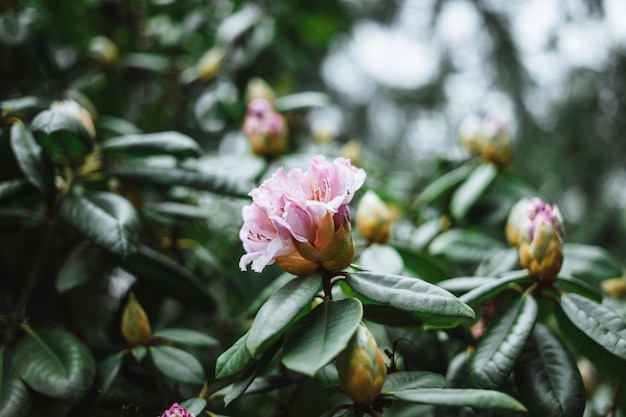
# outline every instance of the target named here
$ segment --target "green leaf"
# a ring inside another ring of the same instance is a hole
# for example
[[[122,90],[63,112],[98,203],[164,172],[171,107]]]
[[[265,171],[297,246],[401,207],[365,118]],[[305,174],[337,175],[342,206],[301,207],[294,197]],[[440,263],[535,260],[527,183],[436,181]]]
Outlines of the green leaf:
[[[247,333],[239,339],[228,349],[217,358],[216,363],[215,378],[220,379],[235,375],[243,370],[251,362],[252,358],[246,346]]]
[[[330,97],[324,93],[313,91],[307,91],[283,96],[277,99],[274,104],[277,111],[283,112],[301,109],[305,109],[315,107],[323,107],[329,105],[331,101]]]
[[[148,350],[146,346],[142,345],[136,345],[138,346],[133,346],[130,350],[131,353],[135,359],[137,363],[141,363],[146,356],[148,352]]]
[[[0,346],[0,417],[11,417],[23,415],[27,415],[32,405],[33,401],[32,395],[29,389],[14,371],[12,366],[11,353]]]
[[[207,284],[184,266],[177,263],[164,255],[145,245],[140,245],[138,251],[122,261],[122,267],[133,274],[141,281],[149,285],[153,285],[159,288],[167,295],[177,299],[184,303],[210,310],[215,309],[215,302]]]
[[[66,221],[74,226],[84,235],[92,241],[107,250],[120,256],[125,257],[137,251],[139,238],[139,216],[130,202],[124,198],[115,194],[106,192],[96,192],[80,195],[76,192],[66,195],[61,201],[59,208],[59,215]]]
[[[358,265],[362,268],[370,271],[379,272],[384,272],[394,274],[401,274],[404,268],[404,263],[398,252],[393,247],[383,244],[378,244],[374,245],[371,245],[364,249],[359,257]]]
[[[201,363],[191,354],[180,349],[170,346],[149,346],[150,356],[156,368],[166,376],[177,381],[195,384],[201,384],[204,380],[204,370]]]
[[[493,276],[491,277],[499,276],[520,268],[519,256],[517,248],[505,248],[503,249],[497,249],[492,252],[492,254],[481,262],[474,273],[478,276]]]
[[[58,110],[50,109],[39,113],[32,121],[31,126],[31,130],[36,133],[36,137],[41,146],[51,155],[58,155],[66,157],[77,157],[86,155],[92,151],[95,143],[91,134],[83,123],[77,118],[68,115]]]
[[[16,113],[21,111],[30,109],[36,107],[40,104],[40,99],[34,96],[25,96],[16,98],[0,101],[0,109],[2,112],[2,116],[4,116],[12,113]]]
[[[474,168],[472,165],[461,165],[461,166],[445,174],[440,176],[421,191],[417,198],[417,204],[427,204],[433,202],[452,190],[455,187],[468,177]]]
[[[253,358],[258,353],[263,351],[281,336],[288,327],[298,319],[304,309],[311,306],[311,302],[321,286],[321,280],[318,274],[313,274],[301,277],[297,277],[288,282],[269,298],[259,311],[248,333],[246,346]]]
[[[498,278],[479,276],[471,276],[467,277],[460,277],[452,278],[438,282],[437,285],[441,288],[446,290],[457,296],[467,293],[484,285],[491,284],[499,279]]]
[[[235,197],[246,197],[252,186],[233,179],[225,175],[218,175],[191,169],[181,168],[177,168],[165,169],[158,167],[139,165],[123,165],[110,168],[106,171],[108,175],[125,180],[130,180],[168,187],[173,186],[183,186]]]
[[[88,348],[78,339],[69,332],[58,329],[42,329],[37,332],[31,331],[15,346],[13,361],[13,367],[25,383],[34,390],[44,395],[75,404],[88,392],[94,380],[96,373],[96,367],[95,362]]]
[[[531,415],[551,417],[567,417],[582,416],[585,408],[585,389],[575,360],[555,336],[543,325],[537,324],[522,353],[515,366],[514,373],[517,390],[520,399],[527,407]]]
[[[497,391],[482,390],[476,389],[451,389],[424,388],[395,392],[390,396],[397,400],[425,404],[463,407],[464,406],[482,409],[505,409],[525,412],[526,408],[516,400],[508,395]]]
[[[51,194],[54,188],[54,173],[52,165],[30,131],[21,123],[14,123],[11,128],[11,146],[18,164],[23,172],[31,183],[45,195]]]
[[[152,53],[126,53],[121,60],[121,65],[125,67],[135,68],[158,73],[162,73],[166,71],[170,68],[170,60],[164,56]]]
[[[556,282],[560,287],[569,292],[575,293],[583,296],[597,302],[601,302],[603,297],[601,292],[591,285],[584,281],[576,278],[563,275],[559,275]]]
[[[496,295],[509,288],[520,289],[524,289],[535,282],[533,279],[529,278],[527,270],[512,272],[508,275],[487,282],[471,291],[460,296],[460,299],[464,302],[471,305],[475,305]]]
[[[126,156],[138,156],[169,155],[179,158],[197,157],[202,154],[202,150],[196,141],[189,137],[181,133],[174,131],[167,131],[158,133],[142,134],[136,134],[113,137],[105,140],[99,145],[103,153],[116,154],[120,154]]]
[[[356,292],[374,301],[386,304],[401,310],[416,313],[418,317],[426,319],[444,316],[463,318],[474,318],[474,311],[449,292],[417,278],[369,272],[352,272],[346,275],[346,283]]]
[[[102,362],[98,364],[98,390],[102,395],[106,394],[112,385],[116,378],[122,365],[123,357],[120,353],[116,353],[105,358]]]
[[[479,342],[474,353],[469,359],[466,380],[466,386],[475,388],[494,389],[498,388],[506,381],[523,349],[533,329],[537,318],[538,308],[535,299],[531,296],[524,296],[515,301],[497,316],[489,326]]]
[[[457,188],[452,197],[450,204],[450,212],[453,218],[458,219],[463,219],[472,207],[480,198],[488,187],[492,184],[498,173],[498,169],[494,163],[482,163],[475,168],[469,175],[465,181]]]
[[[316,372],[336,357],[347,345],[362,318],[362,305],[357,299],[349,298],[337,301],[326,301],[319,305],[289,329],[285,336],[282,359],[282,363],[289,369],[310,376],[314,376]]]
[[[176,328],[169,328],[156,331],[152,333],[152,337],[168,340],[177,343],[191,346],[204,347],[212,347],[218,345],[219,341],[213,337],[201,332],[192,329]]]
[[[431,254],[442,258],[446,261],[455,264],[465,266],[476,266],[486,259],[490,257],[494,250],[501,249],[505,247],[502,242],[486,235],[478,232],[462,229],[452,229],[441,234],[434,239],[430,244],[428,248]]]
[[[387,375],[382,388],[382,393],[389,393],[412,389],[425,388],[443,388],[446,386],[446,382],[443,376],[432,372],[420,371],[399,371]]]
[[[563,248],[564,259],[560,274],[567,275],[586,280],[596,281],[623,276],[623,269],[619,262],[607,251],[600,247],[588,245],[567,243]]]
[[[449,266],[440,259],[426,252],[409,248],[394,246],[396,250],[401,256],[407,273],[401,275],[410,275],[419,277],[431,283],[435,283],[453,276],[452,272]]]
[[[79,245],[68,255],[58,271],[56,279],[56,288],[59,293],[63,293],[71,289],[84,284],[92,280],[103,276],[112,269],[112,265],[113,256],[108,252],[99,246],[85,240]]]
[[[271,282],[264,286],[263,290],[259,293],[251,303],[244,314],[245,317],[249,317],[255,315],[263,304],[279,289],[283,286],[288,282],[294,279],[294,275],[285,272],[281,274],[277,277]]]
[[[184,401],[179,404],[192,414],[196,416],[200,416],[202,412],[203,412],[207,405],[207,400],[203,398],[195,397]]]
[[[0,183],[0,203],[4,203],[5,201],[9,201],[14,198],[20,196],[27,194],[32,191],[33,195],[36,190],[32,185],[30,181],[26,178],[20,178],[16,179],[8,180]]]
[[[132,123],[122,118],[114,117],[115,116],[100,115],[98,118],[98,131],[106,130],[118,135],[129,135],[140,134],[142,133],[140,129]]]

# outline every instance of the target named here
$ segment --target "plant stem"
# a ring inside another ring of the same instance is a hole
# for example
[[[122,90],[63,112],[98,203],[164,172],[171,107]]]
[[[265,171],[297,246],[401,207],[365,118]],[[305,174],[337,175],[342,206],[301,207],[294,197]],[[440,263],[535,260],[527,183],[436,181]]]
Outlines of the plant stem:
[[[163,405],[164,409],[169,409],[170,403],[168,397],[161,379],[157,370],[153,363],[152,359],[148,356],[145,361],[159,392]]]
[[[324,297],[325,301],[332,301],[332,282],[333,274],[325,269],[321,268],[320,267],[319,271],[322,277],[322,286],[323,284]]]

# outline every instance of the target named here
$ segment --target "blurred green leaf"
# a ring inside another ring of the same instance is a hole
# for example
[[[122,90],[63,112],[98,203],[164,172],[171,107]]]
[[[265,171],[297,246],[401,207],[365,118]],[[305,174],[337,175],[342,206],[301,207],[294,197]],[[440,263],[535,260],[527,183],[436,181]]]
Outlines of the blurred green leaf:
[[[514,373],[517,390],[520,399],[525,405],[531,415],[551,417],[558,417],[581,416],[585,408],[585,390],[582,379],[575,360],[555,336],[543,325],[537,324],[522,353],[515,366]]]
[[[601,292],[585,281],[576,278],[563,275],[559,275],[556,282],[561,288],[569,292],[575,293],[590,299],[597,302],[601,302],[603,297]]]
[[[290,328],[286,334],[283,348],[282,363],[290,370],[314,377],[316,372],[336,357],[347,345],[362,318],[362,305],[357,299],[349,298],[337,301],[324,301]]]
[[[219,341],[213,337],[201,332],[192,329],[176,328],[167,328],[154,331],[151,337],[163,339],[173,342],[190,346],[205,347],[212,347],[218,345]]]
[[[20,178],[16,179],[8,180],[0,183],[0,203],[3,203],[12,199],[16,197],[24,195],[30,192],[35,192],[36,190],[32,185],[32,183],[26,178]]]
[[[246,346],[253,358],[258,353],[263,351],[277,340],[303,313],[311,308],[311,302],[321,286],[321,278],[317,273],[300,277],[296,277],[284,285],[266,301],[257,314],[246,339]]]
[[[492,280],[486,282],[482,285],[460,296],[460,299],[464,302],[471,305],[475,305],[483,301],[493,297],[503,291],[510,288],[517,289],[524,289],[534,283],[534,279],[530,278],[526,270],[512,272],[505,276]]]
[[[79,245],[66,257],[57,274],[56,279],[56,288],[59,293],[63,293],[71,289],[86,283],[93,279],[100,277],[109,272],[113,266],[112,262],[113,256],[101,247],[86,240]]]
[[[41,394],[73,404],[78,403],[89,390],[94,381],[96,373],[96,365],[90,351],[82,342],[69,332],[58,329],[41,329],[36,332],[31,330],[20,341],[15,347],[13,359],[13,366],[15,370],[29,387]]]
[[[153,346],[149,347],[150,356],[156,368],[166,376],[178,381],[195,384],[201,384],[204,380],[204,370],[201,363],[191,354],[183,350],[174,347],[160,345],[162,346]]]
[[[440,176],[421,191],[417,198],[417,204],[428,204],[443,197],[443,195],[449,193],[464,180],[468,177],[474,168],[472,165],[462,165],[445,174]]]
[[[202,150],[196,141],[189,137],[181,133],[174,131],[167,131],[158,133],[142,134],[136,134],[120,136],[109,138],[101,142],[100,146],[103,153],[114,154],[136,157],[159,155],[169,155],[179,158],[197,157],[202,154]]]
[[[491,255],[484,259],[478,266],[475,271],[475,275],[484,276],[490,276],[495,277],[520,268],[518,250],[515,248],[507,248],[503,249],[497,249],[493,251]]]
[[[4,347],[0,347],[0,417],[12,417],[20,415],[27,415],[33,403],[32,393],[13,369],[11,357],[11,353]]]
[[[382,388],[382,393],[388,393],[401,391],[405,390],[425,388],[443,388],[446,386],[446,382],[443,376],[435,373],[423,371],[399,371],[387,375]]]
[[[104,130],[109,131],[116,135],[138,135],[142,133],[140,129],[132,123],[124,119],[112,116],[103,115],[98,118],[98,131]]]
[[[161,73],[167,71],[170,67],[170,62],[167,57],[153,53],[126,53],[121,60],[121,65],[127,67],[145,70],[150,72]]]
[[[431,254],[438,256],[451,263],[463,266],[475,266],[479,264],[489,257],[496,250],[504,248],[504,244],[500,241],[479,232],[461,229],[452,229],[441,234],[434,239],[430,244],[428,249]]]
[[[346,282],[354,291],[380,303],[384,303],[401,310],[418,313],[418,317],[426,319],[447,316],[461,318],[474,318],[474,313],[472,309],[450,293],[438,287],[417,278],[370,272],[352,272],[346,275]]]
[[[483,409],[506,409],[525,412],[526,408],[516,400],[508,395],[497,391],[493,391],[476,389],[454,389],[423,388],[396,392],[391,395],[393,399],[415,403],[437,405],[456,406],[460,407],[465,406]]]
[[[463,219],[472,207],[481,197],[485,191],[491,184],[496,177],[499,169],[492,163],[481,163],[472,171],[464,182],[457,188],[452,197],[450,204],[450,213],[456,219]]]
[[[12,99],[4,100],[0,102],[0,110],[3,116],[14,113],[18,113],[24,110],[34,108],[41,104],[41,100],[34,96],[25,96],[21,97]]]
[[[97,365],[98,373],[98,391],[103,395],[107,393],[118,375],[122,365],[123,357],[120,353],[116,353],[107,357]]]
[[[252,357],[246,346],[247,333],[239,339],[229,348],[225,351],[217,358],[216,362],[215,379],[221,379],[234,375],[242,371],[251,362]]]
[[[195,397],[184,401],[179,404],[186,409],[192,414],[199,417],[207,405],[207,400],[203,398]]]
[[[564,260],[560,273],[582,279],[597,281],[609,278],[619,277],[623,275],[623,269],[619,262],[607,251],[601,247],[581,244],[566,243],[563,248]]]
[[[30,131],[21,123],[14,123],[11,128],[11,147],[18,163],[22,171],[33,185],[39,189],[45,195],[50,195],[54,188],[54,173],[53,168],[49,160],[45,156],[43,150],[39,145]]]
[[[330,97],[324,93],[311,91],[312,92],[301,92],[279,97],[274,104],[277,111],[283,112],[318,107],[323,107],[329,105],[331,101]]]
[[[93,192],[82,195],[75,191],[66,194],[59,205],[59,215],[66,221],[74,226],[84,235],[92,241],[107,250],[120,256],[125,257],[137,251],[140,231],[139,216],[130,202],[124,198],[115,194],[107,192]]]
[[[498,314],[489,325],[485,334],[481,337],[474,353],[469,360],[466,379],[466,386],[474,388],[495,389],[500,388],[512,371],[533,329],[537,318],[538,308],[535,299],[531,296],[523,296]]]
[[[468,277],[458,277],[445,280],[438,282],[437,286],[450,292],[457,296],[459,296],[478,288],[495,282],[498,278],[479,276],[472,276]]]
[[[141,363],[146,356],[148,352],[148,350],[146,346],[142,345],[136,345],[138,346],[133,346],[130,351],[137,363]]]
[[[82,122],[77,118],[68,115],[58,110],[50,109],[40,113],[31,121],[31,130],[36,133],[36,138],[44,150],[46,150],[51,155],[67,157],[81,157],[91,152],[95,144],[94,140],[91,134]]]
[[[404,268],[404,263],[398,252],[394,247],[384,244],[377,244],[366,247],[361,253],[358,262],[360,267],[366,270],[377,272],[386,272],[392,274],[401,274]]]
[[[449,266],[440,259],[424,251],[394,246],[397,252],[401,255],[405,268],[411,275],[420,277],[422,279],[431,283],[435,283],[452,276],[452,272]]]

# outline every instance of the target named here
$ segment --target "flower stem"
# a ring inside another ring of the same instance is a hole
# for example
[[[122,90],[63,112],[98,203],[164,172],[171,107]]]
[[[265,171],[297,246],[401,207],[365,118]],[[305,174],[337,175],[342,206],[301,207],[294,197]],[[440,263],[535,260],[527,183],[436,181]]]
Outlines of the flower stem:
[[[333,274],[325,269],[321,268],[320,267],[319,271],[322,277],[322,283],[324,294],[324,300],[327,301],[332,301],[332,282]]]

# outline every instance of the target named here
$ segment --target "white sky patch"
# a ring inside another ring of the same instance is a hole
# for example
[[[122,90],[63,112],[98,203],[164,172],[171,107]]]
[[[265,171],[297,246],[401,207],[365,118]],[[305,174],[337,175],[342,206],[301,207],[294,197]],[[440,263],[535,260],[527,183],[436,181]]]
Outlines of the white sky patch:
[[[607,47],[610,43],[610,39],[607,26],[603,21],[586,21],[575,23],[567,24],[560,27],[558,44],[561,55],[570,65],[595,69],[601,69],[605,64],[610,52]]]
[[[376,85],[369,77],[364,74],[360,66],[355,63],[344,51],[345,46],[339,48],[326,57],[322,64],[321,72],[323,78],[328,85],[346,98],[355,103],[367,103],[371,98],[374,93]]]
[[[626,3],[622,0],[605,0],[604,4],[606,19],[609,28],[612,41],[622,47],[626,47]]]

